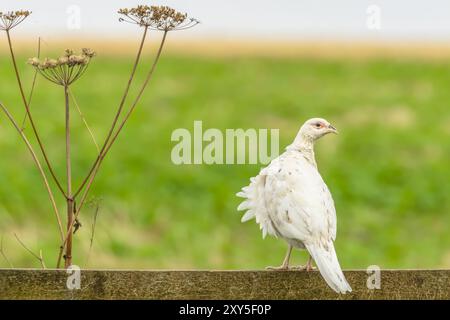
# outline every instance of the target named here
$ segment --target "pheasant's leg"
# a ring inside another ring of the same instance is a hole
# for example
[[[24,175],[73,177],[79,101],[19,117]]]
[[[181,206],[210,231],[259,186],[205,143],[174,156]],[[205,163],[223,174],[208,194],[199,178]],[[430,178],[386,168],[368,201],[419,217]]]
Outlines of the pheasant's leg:
[[[312,265],[312,260],[313,260],[310,254],[308,261],[306,265],[306,271],[311,271],[317,269],[313,266]]]
[[[290,244],[288,247],[287,253],[281,266],[277,267],[274,267],[270,266],[265,268],[268,270],[274,270],[272,271],[279,270],[288,270],[289,268],[289,262],[292,250],[292,246]]]

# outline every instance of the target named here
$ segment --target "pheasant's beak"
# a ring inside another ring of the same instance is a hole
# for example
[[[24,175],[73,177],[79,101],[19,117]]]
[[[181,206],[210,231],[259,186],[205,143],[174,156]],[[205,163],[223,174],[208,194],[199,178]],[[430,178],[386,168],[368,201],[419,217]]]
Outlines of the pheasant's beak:
[[[329,132],[332,133],[338,134],[339,133],[335,127],[330,124],[329,123],[328,128]]]

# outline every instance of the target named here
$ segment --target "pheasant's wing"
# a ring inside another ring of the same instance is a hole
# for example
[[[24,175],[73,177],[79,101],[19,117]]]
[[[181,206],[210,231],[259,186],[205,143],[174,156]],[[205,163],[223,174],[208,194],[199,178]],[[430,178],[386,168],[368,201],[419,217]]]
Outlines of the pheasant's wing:
[[[261,229],[264,237],[268,234],[301,241],[314,241],[314,238],[334,239],[336,232],[336,215],[333,201],[331,195],[316,168],[311,164],[299,152],[287,152],[274,160],[255,177],[250,179],[250,185],[244,188],[237,195],[247,199],[239,205],[238,210],[248,210],[242,218],[242,222],[255,218]]]
[[[315,166],[306,160],[301,153],[295,152],[290,152],[280,160],[278,170],[271,170],[267,176],[265,188],[266,200],[266,209],[269,213],[274,229],[281,235],[286,238],[300,241],[305,243],[310,242],[327,242],[334,238],[336,233],[336,217],[334,205],[331,195],[326,185],[322,179]]]
[[[330,192],[328,188],[324,182],[324,187],[323,197],[324,201],[324,206],[326,210],[327,218],[329,221],[328,228],[329,226],[329,232],[333,241],[336,239],[337,223],[336,212],[334,202]]]

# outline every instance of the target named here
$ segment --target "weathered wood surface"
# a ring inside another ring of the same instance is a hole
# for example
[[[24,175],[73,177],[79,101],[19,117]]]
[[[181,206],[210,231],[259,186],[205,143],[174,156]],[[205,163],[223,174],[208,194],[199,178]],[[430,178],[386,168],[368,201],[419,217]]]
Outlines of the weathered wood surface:
[[[292,271],[275,272],[271,271],[169,271],[81,270],[81,290],[68,290],[66,284],[68,276],[64,270],[0,269],[0,299],[450,299],[450,270],[381,270],[381,289],[367,289],[368,274],[364,271],[345,271],[346,276],[353,289],[352,294],[340,295],[333,292],[325,283],[318,272]]]

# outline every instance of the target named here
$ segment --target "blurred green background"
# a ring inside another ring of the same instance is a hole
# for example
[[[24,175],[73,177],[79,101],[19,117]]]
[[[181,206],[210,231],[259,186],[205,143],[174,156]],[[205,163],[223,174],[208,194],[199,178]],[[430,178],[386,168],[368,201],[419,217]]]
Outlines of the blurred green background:
[[[386,268],[450,268],[450,155],[449,62],[418,59],[334,59],[245,56],[204,57],[171,53],[163,55],[154,77],[139,106],[106,159],[93,188],[91,203],[79,217],[83,227],[75,234],[74,263],[87,268],[256,269],[281,263],[286,247],[282,241],[271,238],[262,239],[258,226],[253,221],[242,225],[236,208],[240,201],[234,194],[260,171],[261,165],[174,165],[171,161],[171,132],[179,127],[192,130],[194,120],[203,120],[203,128],[280,128],[281,150],[292,141],[302,123],[310,117],[323,116],[339,129],[340,135],[326,137],[317,144],[316,153],[319,168],[334,197],[338,216],[337,252],[343,268],[364,268],[373,264]],[[0,234],[3,238],[3,251],[15,267],[38,267],[39,263],[17,243],[14,233],[35,252],[42,250],[47,266],[54,267],[59,245],[56,225],[43,184],[23,143],[3,114],[0,118]],[[98,140],[104,138],[126,83],[133,57],[124,55],[102,55],[101,51],[83,78],[74,85],[73,91]],[[39,78],[31,108],[59,177],[64,178],[63,90]],[[95,149],[80,119],[74,115],[74,163],[75,185],[79,183],[95,156]],[[8,56],[2,51],[0,63],[0,98],[21,121],[24,113]],[[22,54],[18,60],[28,90],[33,74],[32,68],[24,65],[28,55]],[[100,206],[93,247],[88,259],[91,229],[96,203]],[[141,83],[152,60],[147,55],[135,83]],[[303,264],[307,257],[305,253],[295,253],[292,264]],[[9,267],[5,259],[0,259],[0,267]],[[131,96],[138,90],[134,85]],[[31,129],[24,131],[31,137]]]

